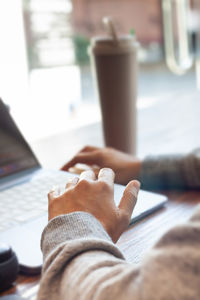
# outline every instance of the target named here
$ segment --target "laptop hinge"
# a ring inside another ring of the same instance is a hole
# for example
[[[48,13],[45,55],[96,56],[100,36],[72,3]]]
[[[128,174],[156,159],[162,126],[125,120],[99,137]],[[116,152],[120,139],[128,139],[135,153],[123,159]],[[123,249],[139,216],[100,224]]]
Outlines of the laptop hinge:
[[[40,166],[36,166],[38,167],[30,168],[30,169],[19,172],[18,172],[15,174],[10,175],[5,177],[5,178],[0,179],[0,191],[22,183],[28,181],[32,178],[33,174],[34,174],[42,169]]]

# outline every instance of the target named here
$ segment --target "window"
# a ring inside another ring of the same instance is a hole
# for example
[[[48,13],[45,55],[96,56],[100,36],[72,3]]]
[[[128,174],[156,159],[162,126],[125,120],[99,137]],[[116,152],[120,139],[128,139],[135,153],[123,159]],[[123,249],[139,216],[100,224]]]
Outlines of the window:
[[[181,90],[185,90],[187,94],[193,93],[196,88],[195,72],[194,68],[184,75],[180,77],[170,72],[165,63],[164,52],[161,0],[40,0],[23,0],[23,14],[28,65],[28,77],[29,85],[27,99],[23,101],[27,116],[22,116],[24,129],[33,140],[78,126],[100,121],[100,114],[98,102],[90,67],[90,63],[87,51],[91,36],[105,34],[101,18],[106,15],[112,16],[115,21],[117,30],[121,34],[126,34],[134,29],[141,45],[139,53],[140,68],[139,77],[138,106],[139,112],[148,108],[154,110],[162,105],[167,105],[167,96],[171,95],[171,99],[175,99]],[[158,127],[162,127],[163,120],[159,120],[158,114]],[[178,124],[174,123],[172,127],[165,129],[170,130]],[[18,108],[18,119],[20,115]],[[177,116],[178,121],[182,119]]]

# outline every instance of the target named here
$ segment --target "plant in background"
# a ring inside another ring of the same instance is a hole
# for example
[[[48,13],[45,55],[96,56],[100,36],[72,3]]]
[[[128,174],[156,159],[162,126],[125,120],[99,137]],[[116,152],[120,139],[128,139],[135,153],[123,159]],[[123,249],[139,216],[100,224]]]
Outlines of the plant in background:
[[[89,57],[87,51],[88,47],[90,43],[89,38],[85,37],[86,36],[78,35],[79,34],[72,36],[72,40],[74,45],[75,55],[75,62],[79,65],[84,65],[89,63]]]

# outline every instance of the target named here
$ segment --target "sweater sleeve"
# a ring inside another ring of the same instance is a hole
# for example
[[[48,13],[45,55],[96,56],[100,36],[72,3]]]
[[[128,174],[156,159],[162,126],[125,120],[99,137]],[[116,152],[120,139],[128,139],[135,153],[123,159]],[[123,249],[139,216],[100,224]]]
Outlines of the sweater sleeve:
[[[167,155],[147,157],[143,162],[141,171],[140,178],[142,184],[142,188],[147,189],[169,189],[173,188],[180,189],[200,189],[200,148],[193,152],[186,155]]]
[[[109,237],[99,222],[90,214],[81,212],[73,213],[57,217],[50,221],[42,234],[41,245],[44,257],[44,262],[41,282],[38,296],[38,300],[50,300],[54,299],[63,300],[71,299],[92,300],[126,299],[143,300],[174,299],[178,300],[189,299],[193,300],[200,299],[200,207],[187,223],[176,227],[167,232],[157,243],[154,247],[144,259],[141,265],[133,265],[126,262],[118,248],[112,243]]]

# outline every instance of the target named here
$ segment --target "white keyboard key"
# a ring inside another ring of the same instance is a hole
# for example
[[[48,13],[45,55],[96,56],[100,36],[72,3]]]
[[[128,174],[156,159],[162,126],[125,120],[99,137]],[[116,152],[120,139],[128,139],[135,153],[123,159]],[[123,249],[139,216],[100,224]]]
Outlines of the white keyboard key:
[[[24,222],[28,220],[32,220],[31,219],[41,215],[42,213],[42,212],[38,210],[38,211],[23,212],[25,213],[22,215],[17,216],[13,219],[16,221],[20,222]]]
[[[48,210],[48,193],[54,185],[62,186],[60,188],[64,188],[67,180],[66,178],[66,174],[60,173],[60,175],[49,174],[48,177],[45,173],[45,176],[39,176],[30,181],[20,185],[12,187],[7,190],[1,191],[0,196],[0,216],[2,216],[2,221],[5,220],[3,226],[1,221],[0,227],[0,231],[7,229],[13,225],[11,224],[20,224],[31,219],[39,216],[45,212],[45,214]]]

